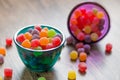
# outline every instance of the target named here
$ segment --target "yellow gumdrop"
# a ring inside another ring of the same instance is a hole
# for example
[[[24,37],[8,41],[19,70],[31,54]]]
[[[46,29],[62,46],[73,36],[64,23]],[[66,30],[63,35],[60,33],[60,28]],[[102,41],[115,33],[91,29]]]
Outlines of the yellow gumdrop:
[[[76,78],[76,72],[74,70],[70,70],[68,73],[68,79],[73,80],[77,79]]]
[[[100,19],[102,19],[104,17],[104,13],[102,12],[97,12],[97,15],[96,16]]]
[[[84,29],[84,31],[86,34],[90,34],[91,32],[91,27],[90,26],[86,26]]]
[[[76,51],[72,51],[71,53],[70,51],[70,56],[71,60],[76,60],[78,57],[78,52]]]
[[[30,48],[31,46],[31,44],[29,40],[27,39],[23,41],[21,45],[26,48]]]
[[[98,35],[96,33],[92,33],[90,36],[92,41],[97,41],[98,39]]]

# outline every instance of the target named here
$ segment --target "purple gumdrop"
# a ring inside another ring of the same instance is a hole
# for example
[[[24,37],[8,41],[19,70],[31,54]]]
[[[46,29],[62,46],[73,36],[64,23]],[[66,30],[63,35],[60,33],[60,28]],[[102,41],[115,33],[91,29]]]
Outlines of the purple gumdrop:
[[[29,28],[28,31],[30,33],[32,33],[33,29],[31,28]]]
[[[39,31],[36,29],[34,29],[31,34],[34,35],[35,34],[39,35]]]
[[[75,39],[71,36],[69,36],[66,40],[68,45],[71,45],[74,40]]]
[[[85,52],[85,49],[83,48],[79,48],[77,49],[78,53]]]
[[[103,26],[99,26],[99,30],[101,31],[105,28]]]
[[[91,46],[89,44],[85,44],[84,47],[86,53],[89,53],[91,48]]]
[[[85,35],[85,41],[86,43],[90,43],[91,42],[91,38],[90,35]]]
[[[0,64],[3,64],[4,62],[4,58],[1,54],[0,56]]]
[[[104,19],[100,19],[99,22],[99,26],[103,26],[105,24],[105,20]]]
[[[40,36],[36,34],[34,34],[32,38],[32,40],[35,39],[40,39]]]

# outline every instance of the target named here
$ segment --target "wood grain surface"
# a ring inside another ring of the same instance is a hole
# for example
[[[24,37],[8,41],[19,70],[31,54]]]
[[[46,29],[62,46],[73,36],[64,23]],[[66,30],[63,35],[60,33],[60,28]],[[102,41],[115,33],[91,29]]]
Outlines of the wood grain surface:
[[[110,31],[106,37],[98,43],[94,45],[93,46],[91,53],[88,57],[87,62],[88,70],[87,68],[87,73],[84,75],[82,75],[78,72],[77,65],[79,63],[79,59],[75,62],[71,62],[69,56],[69,52],[74,48],[69,46],[65,46],[62,51],[60,58],[55,65],[54,64],[53,70],[47,72],[37,73],[29,71],[22,62],[19,57],[14,43],[12,47],[8,48],[7,49],[7,55],[3,58],[5,58],[5,63],[2,65],[0,65],[0,76],[4,77],[3,72],[3,71],[5,67],[9,67],[13,68],[13,76],[12,80],[37,80],[38,77],[42,76],[46,77],[47,80],[68,80],[67,78],[67,74],[69,70],[75,70],[77,75],[77,76],[76,80],[120,80],[120,30],[120,0],[0,0],[0,47],[5,47],[5,39],[8,37],[13,37],[14,33],[19,29],[25,26],[33,24],[44,24],[51,25],[58,28],[63,31],[66,37],[70,35],[67,29],[67,18],[72,8],[76,5],[82,2],[86,1],[90,1],[97,2],[104,6],[107,10],[109,13],[111,21],[111,27]],[[109,42],[113,44],[113,48],[112,53],[111,55],[105,55],[105,44]]]

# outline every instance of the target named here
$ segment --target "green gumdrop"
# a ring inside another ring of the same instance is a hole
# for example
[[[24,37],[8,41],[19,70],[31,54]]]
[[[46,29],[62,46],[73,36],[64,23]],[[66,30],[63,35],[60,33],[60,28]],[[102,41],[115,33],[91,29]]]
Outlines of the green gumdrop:
[[[38,80],[46,80],[46,78],[44,77],[39,77]]]
[[[41,50],[43,49],[39,46],[34,49],[36,50]]]
[[[48,37],[54,37],[56,34],[55,30],[51,29],[48,31]]]

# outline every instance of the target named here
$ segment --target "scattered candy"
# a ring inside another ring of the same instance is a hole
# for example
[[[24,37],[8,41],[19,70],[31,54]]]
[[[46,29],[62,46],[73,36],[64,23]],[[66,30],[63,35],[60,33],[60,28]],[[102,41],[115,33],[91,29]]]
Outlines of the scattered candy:
[[[5,68],[4,71],[4,77],[12,77],[13,71],[11,68]]]
[[[111,43],[107,43],[106,46],[106,52],[109,53],[112,51],[112,44]]]
[[[10,38],[6,38],[6,46],[11,46],[12,44],[12,39]]]
[[[76,72],[74,70],[70,70],[68,73],[68,79],[71,80],[76,80]]]
[[[38,80],[46,80],[46,78],[44,77],[39,77]]]
[[[70,36],[65,40],[67,40],[67,44],[70,45],[72,44],[74,38],[71,36]]]
[[[78,57],[78,52],[74,50],[75,51],[71,51],[70,54],[71,61],[72,60],[76,60]]]
[[[81,52],[79,55],[79,59],[81,62],[85,62],[87,58],[87,54],[85,52]]]
[[[4,58],[1,54],[0,56],[0,64],[3,64],[4,62]]]
[[[83,48],[78,48],[77,51],[80,55],[81,52],[85,52],[85,49]]]
[[[2,47],[0,47],[0,54],[4,56],[6,55],[6,49]]]
[[[85,44],[84,47],[86,53],[89,53],[91,48],[91,46],[89,44]]]
[[[81,73],[85,73],[86,72],[87,66],[85,62],[80,62],[78,65],[78,69]]]
[[[75,47],[76,49],[81,48],[83,48],[84,44],[81,42],[80,42],[76,44]]]

